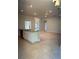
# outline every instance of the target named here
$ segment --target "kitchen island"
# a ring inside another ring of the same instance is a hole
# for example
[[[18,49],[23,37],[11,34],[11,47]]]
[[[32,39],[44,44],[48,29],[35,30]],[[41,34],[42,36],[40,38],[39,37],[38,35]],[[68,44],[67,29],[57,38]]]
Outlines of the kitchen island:
[[[29,31],[23,30],[23,37],[26,41],[27,40],[32,43],[39,42],[40,41],[39,32],[37,31],[38,32],[34,31]]]

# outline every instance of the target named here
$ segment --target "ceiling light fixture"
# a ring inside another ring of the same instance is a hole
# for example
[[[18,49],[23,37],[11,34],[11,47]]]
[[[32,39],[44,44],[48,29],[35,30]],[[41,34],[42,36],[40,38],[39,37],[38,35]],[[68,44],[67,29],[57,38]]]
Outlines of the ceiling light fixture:
[[[54,6],[59,6],[60,4],[60,0],[52,0],[52,2],[56,5]]]
[[[34,6],[30,5],[29,7],[32,8]]]
[[[19,11],[24,12],[23,8],[22,10]]]

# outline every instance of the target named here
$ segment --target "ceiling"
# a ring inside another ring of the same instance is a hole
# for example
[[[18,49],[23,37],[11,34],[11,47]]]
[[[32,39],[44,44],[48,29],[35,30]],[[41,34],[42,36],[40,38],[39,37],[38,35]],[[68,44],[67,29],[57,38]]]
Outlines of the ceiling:
[[[51,16],[57,16],[58,15],[58,11],[57,8],[56,8],[51,0],[17,0],[19,1],[18,5],[19,3],[18,10],[19,14],[21,14],[27,16],[40,16],[38,17],[42,16],[46,16],[44,17]]]

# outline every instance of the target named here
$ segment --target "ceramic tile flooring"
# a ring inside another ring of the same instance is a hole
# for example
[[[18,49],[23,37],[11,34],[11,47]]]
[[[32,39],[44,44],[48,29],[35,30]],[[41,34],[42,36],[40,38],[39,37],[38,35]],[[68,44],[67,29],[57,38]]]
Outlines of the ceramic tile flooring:
[[[19,38],[18,43],[18,58],[21,59],[60,59],[60,53],[61,55],[60,50],[60,46],[59,48],[58,43],[59,35],[54,33],[41,32],[40,35],[40,40],[41,38],[40,42],[36,43],[32,43],[34,44],[27,42],[29,41],[27,41],[23,39]]]

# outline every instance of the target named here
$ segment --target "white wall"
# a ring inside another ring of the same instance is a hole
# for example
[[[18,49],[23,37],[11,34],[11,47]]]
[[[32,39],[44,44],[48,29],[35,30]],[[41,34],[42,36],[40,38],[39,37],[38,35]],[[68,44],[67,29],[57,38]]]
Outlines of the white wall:
[[[51,17],[53,18],[47,18],[46,21],[47,19],[47,23],[48,27],[47,32],[53,32],[60,33],[61,29],[61,20],[60,19],[56,17]]]

